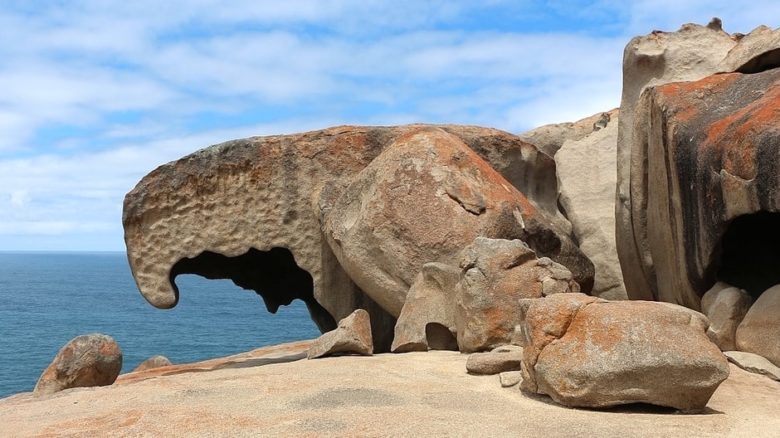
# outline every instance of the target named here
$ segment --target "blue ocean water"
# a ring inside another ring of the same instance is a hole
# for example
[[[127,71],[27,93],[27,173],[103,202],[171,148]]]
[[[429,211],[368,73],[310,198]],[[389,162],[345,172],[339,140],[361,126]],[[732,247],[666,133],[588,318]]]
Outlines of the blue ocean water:
[[[0,398],[15,393],[32,390],[38,378],[62,346],[75,336],[96,332],[108,334],[116,339],[123,351],[123,372],[128,372],[148,357],[159,354],[165,355],[175,363],[184,363],[237,353],[268,345],[316,337],[319,333],[302,301],[295,301],[289,306],[280,308],[277,314],[270,314],[259,296],[252,291],[242,290],[228,280],[208,280],[193,275],[179,276],[176,281],[180,291],[180,301],[173,310],[159,310],[147,303],[137,290],[124,253],[0,253]]]

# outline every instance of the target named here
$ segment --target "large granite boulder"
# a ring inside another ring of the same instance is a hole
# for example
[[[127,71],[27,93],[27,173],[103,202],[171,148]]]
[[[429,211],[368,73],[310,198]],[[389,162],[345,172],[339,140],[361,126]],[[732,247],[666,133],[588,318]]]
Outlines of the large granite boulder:
[[[341,320],[336,329],[324,334],[312,343],[307,353],[308,360],[337,354],[356,354],[369,356],[373,354],[373,344],[371,331],[370,316],[364,309],[357,309],[347,317]]]
[[[431,349],[457,350],[455,310],[456,289],[461,273],[459,267],[438,263],[428,263],[422,266],[422,271],[418,274],[410,288],[400,315],[396,323],[391,351],[399,353],[413,351],[427,351]]]
[[[572,225],[572,232],[582,252],[594,263],[595,273],[592,295],[611,300],[626,299],[627,297],[616,249],[615,236],[615,196],[618,123],[619,118],[617,109],[607,113],[602,113],[588,134],[565,139],[555,156],[559,185],[559,204]]]
[[[585,292],[592,288],[593,266],[561,228],[556,226],[554,216],[539,208],[498,173],[458,137],[439,128],[419,128],[398,138],[367,166],[343,189],[332,187],[339,195],[323,191],[320,201],[324,234],[340,264],[358,286],[394,317],[400,314],[410,287],[425,263],[434,262],[456,264],[459,252],[478,237],[523,240],[541,256],[547,256],[570,269]]]
[[[723,227],[733,218],[773,206],[769,200],[755,197],[773,197],[773,190],[756,193],[758,183],[774,176],[769,165],[757,165],[764,158],[774,162],[775,156],[755,158],[762,154],[771,155],[774,120],[766,120],[774,104],[771,98],[761,95],[771,88],[768,69],[779,66],[780,32],[761,27],[746,36],[723,32],[717,19],[707,26],[685,25],[677,32],[657,32],[632,39],[624,51],[623,86],[618,137],[616,220],[617,249],[629,298],[668,301],[699,309],[699,297],[715,283],[715,269],[707,258],[717,246]],[[752,75],[711,75],[734,70]],[[660,85],[683,81],[696,82],[665,87]],[[679,249],[689,244],[692,248],[684,254]],[[754,115],[763,114],[763,118],[748,117],[748,112]]]
[[[738,350],[757,354],[766,358],[776,365],[780,367],[780,285],[776,285],[761,294],[744,317],[736,332],[736,346]]]
[[[752,302],[750,295],[744,290],[734,287],[722,282],[718,282],[702,296],[701,304],[702,312],[711,321],[707,333],[708,337],[723,351],[736,350],[736,331],[749,309]]]
[[[38,395],[49,395],[69,388],[102,386],[111,385],[119,375],[122,365],[122,351],[114,339],[106,335],[97,334],[82,335],[75,338],[62,347],[52,362],[44,371],[40,377],[34,389],[34,393]]]
[[[479,237],[462,251],[460,264],[461,274],[457,289],[455,317],[459,350],[463,352],[482,351],[510,343],[516,326],[522,321],[518,303],[520,299],[542,297],[558,293],[579,292],[579,288],[568,269],[546,258],[537,259],[536,254],[521,240],[504,240]]]
[[[645,175],[643,185],[636,188],[634,201],[641,195],[643,207],[642,233],[633,236],[645,242],[647,253],[653,268],[651,288],[653,298],[700,309],[700,298],[718,279],[746,290],[754,296],[780,281],[780,272],[776,268],[780,260],[780,236],[776,231],[780,218],[780,192],[778,188],[780,143],[780,68],[753,74],[721,74],[708,77],[700,81],[668,84],[648,89],[642,96],[636,112],[637,124],[634,138],[641,152]]]
[[[156,307],[169,308],[176,305],[179,291],[174,281],[178,275],[192,273],[211,278],[228,278],[242,288],[253,290],[262,296],[270,312],[297,299],[305,301],[312,317],[322,331],[334,329],[337,322],[359,307],[370,312],[376,349],[388,350],[400,306],[390,306],[391,313],[379,306],[356,286],[341,266],[322,236],[318,204],[324,188],[332,197],[339,194],[334,188],[342,186],[363,169],[387,147],[426,127],[418,125],[396,127],[339,127],[293,135],[246,138],[209,147],[156,169],[142,179],[125,198],[123,217],[128,258],[136,282],[143,296]],[[463,126],[442,126],[436,128],[462,141],[504,176],[504,184],[518,188],[539,208],[548,212],[558,223],[567,224],[555,207],[557,192],[554,160],[511,134],[493,129]],[[414,276],[420,270],[418,265],[409,275]]]
[[[545,298],[523,300],[525,344],[523,360],[523,381],[520,388],[531,393],[547,394],[555,401],[566,406],[597,408],[641,402],[688,411],[702,410],[718,386],[729,374],[728,362],[718,348],[705,335],[708,323],[705,316],[686,308],[666,303],[635,301],[608,301],[580,294],[557,294]]]

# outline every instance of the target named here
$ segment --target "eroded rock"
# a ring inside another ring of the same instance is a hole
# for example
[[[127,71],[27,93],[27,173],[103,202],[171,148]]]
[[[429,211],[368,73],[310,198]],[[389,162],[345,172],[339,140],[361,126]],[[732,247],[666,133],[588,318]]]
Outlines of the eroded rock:
[[[52,362],[41,375],[34,389],[34,393],[38,395],[49,395],[66,389],[80,387],[106,386],[112,384],[119,375],[122,365],[122,353],[117,343],[110,336],[95,333],[76,337],[62,347]]]
[[[466,364],[466,369],[469,374],[485,375],[493,375],[510,371],[520,371],[523,357],[523,349],[515,346],[506,346],[497,348],[492,351],[488,352],[473,353],[469,355]]]
[[[412,351],[425,351],[429,349],[452,349],[457,350],[456,336],[455,305],[456,286],[460,277],[460,268],[440,263],[426,263],[410,288],[400,315],[395,327],[392,351],[398,353]]]
[[[717,347],[706,336],[707,318],[689,309],[666,303],[635,301],[608,301],[579,294],[558,294],[541,299],[522,300],[526,315],[524,325],[527,345],[524,349],[522,390],[533,393],[546,394],[565,406],[597,408],[641,402],[688,411],[702,410],[719,384],[729,376],[728,363]]]
[[[499,380],[502,387],[506,388],[513,387],[519,384],[522,380],[522,371],[507,371],[499,373]]]
[[[609,123],[613,122],[618,112],[617,108],[613,110],[596,114],[574,122],[570,122],[544,125],[518,135],[524,140],[536,146],[542,151],[551,157],[555,157],[566,141],[572,141],[577,142],[599,130],[605,128]]]
[[[780,285],[776,285],[762,293],[750,308],[736,331],[736,345],[738,350],[757,354],[766,358],[776,366],[780,366]]]
[[[722,351],[736,350],[736,331],[749,309],[752,302],[750,295],[744,290],[733,287],[725,283],[719,282],[704,294],[701,301],[702,313],[709,318],[710,324],[706,334]]]
[[[764,375],[776,381],[780,381],[780,367],[775,365],[765,358],[757,354],[747,352],[735,351],[725,351],[724,354],[730,362],[749,372]]]
[[[157,355],[149,358],[140,363],[132,372],[138,372],[172,365],[172,362],[166,357],[161,355]]]
[[[418,129],[398,138],[352,180],[337,197],[324,192],[320,201],[324,234],[340,264],[359,287],[392,315],[399,315],[414,278],[425,263],[434,262],[456,264],[459,252],[478,236],[524,240],[541,256],[548,256],[571,269],[575,278],[587,292],[592,286],[593,266],[563,231],[554,225],[554,218],[538,208],[457,137],[441,129],[428,127]]]
[[[507,240],[478,237],[474,242],[463,250],[460,263],[461,275],[457,288],[457,298],[455,315],[459,350],[465,352],[481,351],[511,342],[515,327],[522,321],[517,301],[522,298],[535,298],[558,293],[578,292],[579,288],[568,269],[546,258],[537,259],[535,252],[520,240]]]
[[[342,319],[335,330],[326,333],[319,337],[310,347],[307,353],[308,360],[336,354],[356,354],[369,356],[373,354],[373,344],[371,330],[370,318],[368,312],[362,309],[357,309],[346,318]]]

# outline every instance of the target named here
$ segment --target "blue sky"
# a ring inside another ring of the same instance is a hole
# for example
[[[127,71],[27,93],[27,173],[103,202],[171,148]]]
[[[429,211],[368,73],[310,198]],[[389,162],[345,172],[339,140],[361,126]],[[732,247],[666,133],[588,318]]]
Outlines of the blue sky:
[[[303,1],[55,1],[0,1],[0,194],[0,250],[124,250],[120,215],[123,197],[141,177],[157,166],[214,143],[247,136],[298,132],[341,124],[463,123],[495,127],[517,133],[542,124],[574,120],[619,105],[622,49],[630,38],[656,29],[673,31],[686,22],[706,23],[713,15],[723,18],[725,31],[746,33],[761,23],[776,27],[780,18],[780,2],[756,0],[745,7],[740,2],[715,0],[559,1]]]

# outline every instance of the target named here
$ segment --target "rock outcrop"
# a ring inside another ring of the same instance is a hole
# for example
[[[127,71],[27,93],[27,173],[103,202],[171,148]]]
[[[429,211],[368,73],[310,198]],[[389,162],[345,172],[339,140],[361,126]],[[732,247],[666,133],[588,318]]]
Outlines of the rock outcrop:
[[[82,335],[75,338],[62,347],[52,362],[41,375],[33,392],[38,395],[49,395],[69,388],[103,386],[110,385],[115,381],[121,370],[122,364],[122,353],[117,343],[109,335],[97,334]]]
[[[497,348],[489,352],[482,352],[470,354],[466,363],[466,369],[469,374],[484,375],[493,375],[513,371],[520,371],[523,357],[523,350],[521,347],[508,345]]]
[[[394,337],[391,351],[398,353],[413,351],[426,351],[430,349],[441,350],[457,350],[455,310],[456,288],[461,273],[459,268],[441,263],[426,263],[415,279],[409,291],[394,330]]]
[[[757,354],[766,358],[777,366],[780,366],[780,285],[776,285],[761,294],[744,317],[736,332],[736,345],[738,350]]]
[[[717,254],[713,254],[728,222],[742,215],[763,211],[774,211],[773,164],[776,160],[776,140],[777,113],[772,68],[779,66],[780,32],[761,27],[746,36],[726,34],[717,26],[684,25],[677,33],[657,32],[633,39],[626,47],[623,67],[624,79],[618,139],[618,175],[616,209],[617,247],[626,287],[630,298],[669,301],[699,310],[699,297],[715,283]],[[737,71],[745,74],[712,75]],[[736,282],[728,281],[737,286],[750,290]]]
[[[776,381],[780,381],[780,367],[773,364],[765,358],[759,355],[752,353],[737,351],[727,351],[723,354],[728,358],[729,362],[733,363],[746,371],[767,376],[771,379]]]
[[[524,331],[526,338],[523,361],[523,381],[520,388],[531,393],[547,394],[555,401],[566,406],[598,408],[640,402],[690,411],[702,410],[718,386],[729,374],[728,364],[721,352],[705,335],[708,323],[703,315],[686,308],[666,303],[631,301],[607,301],[579,294],[559,294],[541,299],[522,300],[525,311]]]
[[[364,169],[336,197],[324,191],[320,201],[324,234],[339,262],[352,280],[376,302],[393,316],[400,315],[409,289],[424,263],[435,262],[455,264],[460,251],[478,237],[523,240],[541,256],[547,256],[570,269],[585,292],[591,290],[594,266],[579,250],[562,228],[555,225],[555,218],[539,208],[508,182],[459,138],[439,128],[421,128],[398,138]]]
[[[460,263],[461,274],[457,289],[455,317],[459,350],[463,352],[481,351],[510,343],[516,325],[522,322],[517,301],[522,298],[536,298],[558,293],[579,292],[579,287],[566,268],[546,258],[537,259],[533,250],[520,240],[506,240],[478,237],[474,242],[463,250]]]
[[[157,355],[149,358],[140,363],[132,372],[139,372],[162,367],[171,366],[172,362],[166,357],[161,355]]]
[[[723,351],[736,350],[736,331],[749,309],[752,302],[750,295],[745,291],[721,282],[719,282],[702,296],[701,304],[702,312],[711,321],[707,333],[708,337]]]
[[[370,312],[377,349],[389,350],[395,319],[402,309],[397,295],[380,307],[358,287],[344,270],[322,237],[319,206],[322,191],[338,199],[338,191],[390,145],[423,131],[435,131],[440,136],[451,136],[466,144],[504,176],[502,183],[518,189],[529,198],[529,209],[540,209],[564,229],[568,224],[557,211],[555,165],[551,158],[517,137],[494,129],[458,126],[429,127],[413,125],[387,128],[357,127],[338,127],[295,135],[247,138],[210,147],[158,168],[143,178],[125,198],[123,220],[129,262],[138,287],[145,298],[156,307],[169,308],[176,305],[179,293],[174,281],[179,274],[193,273],[210,278],[229,278],[242,288],[254,290],[262,296],[271,312],[297,298],[306,302],[314,320],[322,331],[334,329],[337,321],[360,307]],[[407,288],[422,265],[405,274]],[[468,193],[459,193],[465,200]]]
[[[618,122],[619,118],[617,109],[576,123],[581,124],[596,120],[591,132],[565,139],[555,157],[558,180],[560,206],[572,225],[572,232],[582,252],[594,263],[595,273],[592,295],[611,300],[626,299],[627,297],[616,249],[615,236],[615,199]]]
[[[335,330],[325,333],[312,343],[307,354],[308,359],[313,359],[336,354],[356,354],[369,356],[373,354],[373,344],[371,331],[370,316],[364,309],[357,309],[346,318],[342,319]]]
[[[597,131],[604,128],[614,120],[618,112],[617,108],[613,110],[596,114],[574,122],[570,122],[554,124],[550,124],[535,128],[519,135],[523,140],[536,146],[543,152],[552,157],[557,154],[565,142],[570,141],[577,142]]]

